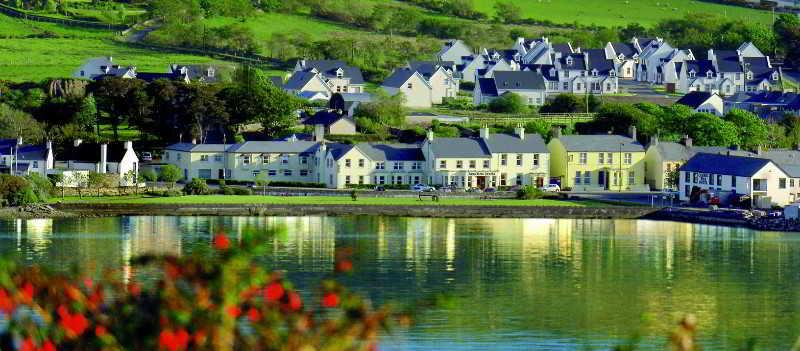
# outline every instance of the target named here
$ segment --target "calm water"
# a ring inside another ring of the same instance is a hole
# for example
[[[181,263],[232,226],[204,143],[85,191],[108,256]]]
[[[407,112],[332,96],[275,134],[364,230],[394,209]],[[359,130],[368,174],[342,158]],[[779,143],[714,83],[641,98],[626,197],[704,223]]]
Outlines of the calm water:
[[[384,350],[582,349],[586,345],[602,350],[639,334],[647,348],[664,346],[665,336],[684,312],[695,312],[699,317],[705,349],[733,350],[753,336],[764,349],[789,349],[800,333],[800,235],[667,222],[624,220],[475,219],[433,219],[362,217],[301,217],[279,218],[231,217],[122,217],[114,218],[0,222],[0,252],[17,254],[28,261],[63,267],[76,263],[118,268],[127,276],[134,275],[127,265],[129,258],[145,252],[184,253],[209,242],[212,234],[222,227],[231,234],[283,225],[289,232],[270,241],[272,255],[264,258],[267,265],[290,272],[289,277],[307,292],[316,289],[319,278],[331,269],[336,247],[355,247],[356,274],[349,281],[349,285],[379,303],[389,301],[404,303],[445,294],[447,302],[416,316],[417,326],[385,336]]]

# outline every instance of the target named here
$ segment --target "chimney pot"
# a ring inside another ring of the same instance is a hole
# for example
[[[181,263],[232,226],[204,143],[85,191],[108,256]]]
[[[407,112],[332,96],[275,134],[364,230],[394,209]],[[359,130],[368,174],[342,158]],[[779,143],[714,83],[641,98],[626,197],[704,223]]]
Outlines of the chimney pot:
[[[522,140],[526,139],[525,138],[525,129],[522,124],[518,124],[516,128],[515,129],[515,134]]]
[[[433,141],[435,136],[435,134],[433,130],[428,128],[426,138],[429,141]]]
[[[489,129],[488,125],[483,125],[480,129],[480,137],[483,139],[489,139],[490,135],[489,134]]]
[[[98,173],[106,173],[107,169],[107,153],[108,145],[104,143],[100,145],[100,160]]]

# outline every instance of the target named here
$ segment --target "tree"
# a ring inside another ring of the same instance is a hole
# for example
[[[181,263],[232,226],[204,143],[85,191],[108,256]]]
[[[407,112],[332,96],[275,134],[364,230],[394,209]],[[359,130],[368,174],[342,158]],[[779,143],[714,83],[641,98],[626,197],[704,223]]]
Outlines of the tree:
[[[188,195],[204,195],[209,194],[210,190],[205,180],[198,178],[191,178],[193,179],[184,186],[183,192]]]
[[[296,124],[297,118],[295,113],[300,106],[299,101],[293,96],[288,94],[284,90],[273,85],[262,71],[248,66],[243,66],[236,72],[235,83],[220,92],[220,96],[230,117],[230,124],[239,125],[252,122],[260,122],[266,135],[273,137],[280,135]]]
[[[98,109],[104,113],[107,121],[112,127],[115,141],[119,139],[119,126],[127,121],[138,121],[143,119],[149,114],[152,103],[145,91],[146,82],[136,79],[126,79],[115,77],[108,77],[93,83],[92,90],[97,103]]]
[[[527,110],[527,107],[522,97],[516,93],[506,92],[499,97],[493,100],[489,104],[489,111],[497,113],[521,113]]]
[[[494,3],[495,15],[495,19],[499,22],[509,24],[517,23],[521,21],[521,15],[522,11],[521,7],[517,5],[513,2],[509,0],[501,0]]]
[[[161,168],[161,171],[159,177],[160,180],[169,184],[169,188],[172,189],[177,182],[183,178],[180,170],[177,166],[169,164]]]
[[[49,174],[48,177],[54,187],[56,187],[60,188],[61,192],[61,197],[63,198],[65,194],[64,195],[65,182],[64,175],[61,173],[58,173],[54,174]]]
[[[399,127],[405,124],[406,112],[404,106],[405,96],[401,94],[391,96],[380,90],[374,97],[373,101],[359,105],[355,112],[355,116],[365,118],[381,126],[388,126]]]
[[[101,194],[101,190],[103,187],[104,182],[105,184],[104,178],[102,173],[94,172],[89,172],[87,179],[87,184],[88,188],[92,189],[96,189],[98,198]]]
[[[689,135],[696,141],[697,145],[706,146],[724,146],[741,145],[737,128],[734,124],[723,119],[715,115],[707,113],[696,113],[689,118],[687,128],[690,132]]]
[[[185,24],[193,22],[201,18],[203,14],[203,10],[198,0],[154,0],[151,5],[153,14],[161,18],[164,22],[171,23]]]
[[[97,122],[97,109],[96,102],[92,94],[88,94],[85,98],[82,99],[81,104],[79,110],[75,114],[72,120],[75,124],[82,128],[82,129],[91,131],[95,126]]]
[[[784,45],[783,49],[786,59],[786,63],[792,66],[796,66],[800,65],[800,18],[792,14],[781,14],[775,22],[773,28],[778,41]]]
[[[770,132],[766,122],[758,116],[750,112],[739,109],[733,109],[724,116],[725,120],[731,123],[736,127],[742,147],[749,149],[754,149],[759,146],[765,146],[769,144]]]
[[[38,142],[42,140],[44,136],[44,132],[45,128],[28,114],[14,109],[9,106],[4,104],[0,104],[0,138],[9,139],[15,139],[21,136],[25,142],[32,143]]]
[[[540,113],[570,113],[585,112],[585,102],[583,98],[571,93],[564,93],[556,95],[553,99],[546,102],[540,109]]]

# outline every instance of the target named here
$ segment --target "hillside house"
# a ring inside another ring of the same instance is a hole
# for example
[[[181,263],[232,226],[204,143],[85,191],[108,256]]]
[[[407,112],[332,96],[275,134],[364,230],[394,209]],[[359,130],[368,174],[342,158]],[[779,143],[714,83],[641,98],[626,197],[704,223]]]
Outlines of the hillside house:
[[[297,61],[289,81],[292,81],[294,75],[301,72],[310,73],[315,73],[325,84],[332,93],[361,93],[365,91],[365,82],[363,78],[361,70],[359,68],[347,65],[345,62],[337,60],[308,60],[302,59]]]
[[[544,104],[547,89],[543,78],[540,73],[533,71],[503,71],[499,72],[495,72],[493,78],[481,78],[473,91],[473,105],[487,104],[506,93],[514,93],[520,95],[528,105],[540,106]]]
[[[382,83],[381,88],[389,94],[393,96],[402,93],[405,97],[404,106],[408,107],[423,108],[427,108],[432,106],[432,102],[433,90],[431,84],[418,71],[405,68],[401,68],[396,70]]]
[[[459,80],[455,78],[453,69],[454,65],[450,62],[444,62],[440,63],[425,61],[409,61],[407,68],[416,71],[424,77],[431,87],[431,102],[434,104],[442,104],[444,98],[453,98],[457,96],[459,89]]]
[[[474,54],[470,48],[461,40],[447,40],[444,44],[440,50],[436,55],[436,60],[439,62],[452,62],[459,65],[463,64],[463,58],[472,56]]]
[[[695,112],[704,113],[710,113],[719,116],[724,116],[724,103],[722,98],[716,93],[694,91],[685,95],[675,103],[691,107]]]
[[[72,77],[93,80],[97,80],[103,77],[116,77],[130,79],[136,78],[136,67],[128,66],[123,66],[113,61],[113,57],[99,57],[90,59],[85,62],[73,73]]]

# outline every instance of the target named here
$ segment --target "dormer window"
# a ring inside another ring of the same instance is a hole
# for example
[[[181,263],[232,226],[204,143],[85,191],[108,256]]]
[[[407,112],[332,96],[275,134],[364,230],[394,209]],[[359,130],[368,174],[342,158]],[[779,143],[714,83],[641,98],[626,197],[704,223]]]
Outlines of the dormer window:
[[[612,77],[613,77],[617,74],[616,73],[614,70],[610,70],[609,72],[609,76]]]
[[[573,61],[572,57],[567,57],[566,60],[566,64],[570,66],[574,65],[573,64]]]
[[[746,74],[746,79],[748,80],[752,80],[753,78],[753,73],[750,71],[749,70]]]
[[[697,73],[693,70],[691,71],[689,71],[688,74],[689,78],[695,78],[696,74]]]
[[[411,89],[413,88],[413,84],[411,83],[407,83],[407,89]]]
[[[709,70],[706,74],[706,78],[711,78],[713,77],[713,73],[710,71]]]
[[[777,81],[779,79],[779,75],[778,72],[773,72],[772,76],[772,80]]]
[[[337,78],[342,78],[344,73],[342,69],[340,67],[338,70],[337,68],[336,74]]]
[[[212,68],[208,68],[207,72],[207,76],[210,77],[214,77],[215,74],[215,70]]]
[[[598,71],[596,70],[592,70],[591,73],[593,77],[597,77],[598,75]]]

